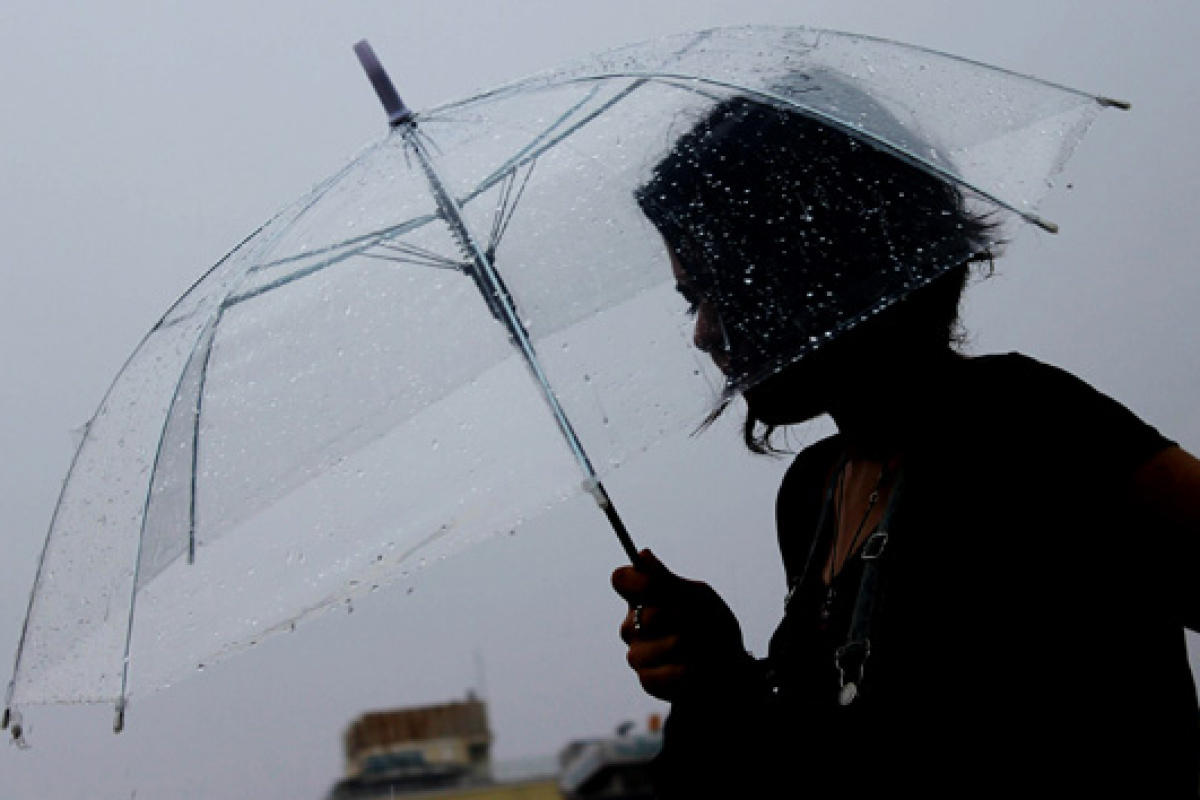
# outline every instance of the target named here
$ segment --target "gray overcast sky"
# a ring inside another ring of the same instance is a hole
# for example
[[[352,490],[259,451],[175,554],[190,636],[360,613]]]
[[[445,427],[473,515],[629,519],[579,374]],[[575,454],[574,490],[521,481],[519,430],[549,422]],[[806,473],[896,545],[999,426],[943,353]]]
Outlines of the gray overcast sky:
[[[370,38],[410,104],[420,108],[625,42],[711,25],[769,23],[835,28],[912,42],[1134,102],[1132,113],[1104,113],[1042,210],[1063,227],[1059,237],[1023,230],[992,279],[974,289],[968,318],[978,351],[1019,349],[1069,369],[1122,400],[1193,452],[1200,452],[1200,269],[1200,196],[1195,143],[1200,137],[1200,5],[1192,0],[1121,3],[1080,0],[798,2],[794,0],[408,0],[210,2],[9,0],[0,7],[0,298],[0,483],[4,521],[0,582],[0,658],[14,653],[38,553],[72,449],[71,431],[86,421],[126,356],[174,298],[255,226],[384,132],[381,116],[349,48],[358,38]],[[121,737],[109,733],[110,709],[31,709],[33,750],[0,749],[0,795],[13,798],[128,797],[216,798],[319,797],[339,775],[341,729],[363,709],[450,700],[472,687],[487,691],[500,757],[551,754],[569,737],[604,733],[626,717],[640,720],[659,706],[639,695],[614,634],[622,607],[607,591],[608,572],[622,557],[593,510],[576,503],[558,510],[511,538],[494,540],[356,605],[354,613],[330,615],[136,705]],[[679,570],[712,581],[743,614],[751,646],[762,649],[777,612],[783,581],[773,553],[770,506],[781,465],[741,456],[729,429],[627,473],[615,486],[633,528]],[[636,477],[677,470],[679,490],[648,497]]]

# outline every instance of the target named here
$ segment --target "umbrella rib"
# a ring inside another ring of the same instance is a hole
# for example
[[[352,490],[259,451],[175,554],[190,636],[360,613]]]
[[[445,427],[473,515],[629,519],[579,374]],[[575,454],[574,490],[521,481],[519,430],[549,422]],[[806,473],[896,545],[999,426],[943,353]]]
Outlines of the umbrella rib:
[[[130,596],[128,620],[126,627],[120,694],[115,704],[114,732],[120,733],[124,727],[127,698],[128,680],[135,608],[141,569],[141,557],[144,543],[146,518],[152,497],[151,493],[156,472],[166,436],[166,420],[156,453],[154,464],[151,469],[146,498],[143,506],[142,525],[138,538],[136,559],[130,587]],[[198,349],[203,341],[206,349],[205,361],[211,351],[213,336],[206,335],[210,331],[214,331],[217,324],[230,304],[230,298],[234,296],[232,289],[212,313],[193,346],[189,361],[196,356]],[[305,208],[286,226],[285,230],[317,202],[343,176],[361,159],[361,157],[345,167],[337,176],[326,181],[308,198]],[[211,274],[246,243],[254,239],[273,222],[283,216],[284,212],[280,212],[269,222],[263,225],[205,274],[205,278]],[[172,312],[168,311],[151,332],[152,333],[168,326],[167,321]],[[197,417],[194,430],[198,435],[199,427],[199,408],[196,409]],[[179,386],[177,382],[174,398],[178,397]],[[76,459],[83,448],[82,444],[76,454]],[[247,273],[243,274],[239,280],[244,280]],[[166,418],[170,420],[170,410]],[[184,379],[181,374],[180,383]]]
[[[388,227],[334,243],[314,250],[309,250],[264,263],[255,267],[252,272],[262,272],[275,267],[286,265],[329,254],[340,254],[340,251],[351,250],[351,255],[403,234],[424,226],[438,219],[438,214],[426,214]],[[342,256],[329,260],[326,266],[341,260]],[[290,275],[280,280],[286,280]]]
[[[321,261],[242,294],[230,297],[225,304],[232,305],[249,300],[332,266],[354,255],[360,254],[383,241],[422,227],[436,219],[439,215],[426,215],[320,249],[262,264],[255,271],[283,265],[325,254],[336,253],[336,257]],[[551,137],[551,134],[591,101],[599,91],[598,86],[566,111],[531,142],[485,178],[459,201],[460,206],[471,202],[502,180],[508,179],[514,171],[528,164],[624,99],[648,81],[638,80],[559,134]]]
[[[450,102],[437,105],[415,115],[418,121],[434,115],[444,114],[484,102],[520,93],[524,91],[552,87],[558,76],[557,71],[540,75],[529,76]],[[682,45],[670,58],[677,59],[699,46],[719,32],[719,27],[695,32],[691,35],[691,39]]]
[[[406,258],[401,256],[382,253],[365,252],[361,254],[364,258],[386,262],[392,264],[400,264],[459,272],[464,272],[464,267],[460,264],[454,262],[444,263],[436,263],[415,258]]]
[[[480,182],[479,186],[464,197],[460,203],[465,204],[489,189],[513,171],[538,158],[545,152],[576,133],[580,129],[629,96],[634,91],[647,83],[647,80],[636,80],[597,108],[562,132],[547,139],[550,133],[558,128],[581,108],[593,99],[599,91],[599,87],[594,88],[588,95],[565,112],[550,126],[524,148]]]
[[[461,203],[465,204],[489,189],[498,182],[506,178],[517,169],[540,156],[544,152],[608,109],[628,92],[624,92],[564,131],[556,136],[551,135],[594,99],[601,87],[595,86],[583,97],[562,113],[549,125],[507,161],[482,180],[477,188],[463,198]]]
[[[437,267],[461,271],[465,268],[461,261],[449,258],[432,251],[408,243],[394,242],[379,242],[379,248],[395,252],[397,256],[388,256],[378,253],[364,252],[363,254],[372,257],[379,258],[424,266]]]
[[[132,639],[137,598],[142,571],[142,555],[147,531],[146,526],[153,497],[153,484],[164,448],[167,444],[166,428],[171,418],[170,408],[164,422],[164,428],[150,473],[151,477],[143,510],[132,583],[122,665],[120,693],[115,707],[114,732],[120,733],[124,727]],[[201,361],[196,403],[193,411],[191,469],[189,492],[188,564],[194,564],[195,557],[196,484],[202,397],[216,329],[223,317],[225,307],[222,305],[202,331],[193,350],[190,361],[200,355]],[[180,396],[179,391],[189,371],[185,368],[182,373],[173,396],[172,409]]]
[[[1020,209],[990,192],[980,188],[942,166],[894,145],[832,115],[771,91],[751,88],[720,80],[675,73],[655,72],[622,71],[607,73],[597,73],[582,77],[569,79],[565,82],[584,82],[614,78],[638,78],[644,82],[654,80],[679,85],[703,84],[735,91],[795,109],[870,145],[885,151],[890,155],[917,168],[960,186],[1052,234],[1059,231],[1058,225],[1031,212]],[[1106,100],[1075,92],[1080,96],[1101,104],[1119,108],[1123,105],[1117,101]]]
[[[533,162],[545,152],[570,136],[623,99],[644,82],[640,81],[628,87],[559,135],[546,139],[593,99],[599,91],[598,86],[563,113],[550,125],[516,154],[482,180],[475,189],[463,196],[458,205],[464,205],[474,200],[501,181],[515,181],[515,171]],[[437,219],[439,215],[428,215],[370,234],[365,234],[356,241],[372,240],[361,250],[327,262],[319,263],[305,270],[290,274],[277,281],[234,299],[235,303],[254,297],[333,265],[378,243],[383,238],[389,238],[406,233]],[[263,268],[274,266],[309,257],[315,253],[306,253],[265,264]],[[491,240],[489,249],[493,249],[511,220],[512,214],[511,208],[498,234]],[[347,245],[344,241],[316,253],[333,252]],[[517,197],[518,202],[531,174],[527,173]]]
[[[463,265],[459,262],[410,245],[389,242],[390,238],[404,234],[429,224],[439,218],[435,213],[414,218],[399,224],[316,250],[275,260],[256,267],[255,272],[305,260],[320,255],[333,255],[306,267],[286,274],[270,282],[235,295],[231,295],[222,303],[226,307],[231,307],[253,299],[329,268],[357,255],[397,262],[450,269],[462,271]],[[383,254],[369,252],[372,247],[382,247],[414,253],[425,253],[428,260],[391,258]]]
[[[13,717],[13,699],[15,695],[15,686],[21,673],[28,631],[37,607],[38,589],[42,582],[46,559],[53,537],[48,534],[39,558],[37,572],[19,642],[11,681],[8,688],[3,723],[6,728]],[[114,729],[118,731],[123,728],[125,701],[124,693],[126,684],[124,673],[128,668],[129,632],[127,628],[121,695],[117,701]],[[193,284],[192,290],[213,273],[244,245],[256,236],[284,212],[282,211],[247,237]],[[73,455],[66,479],[68,483],[78,467],[80,459],[92,434],[92,426],[90,422],[82,440]],[[50,523],[51,535],[57,528],[59,517],[63,510],[66,491],[60,493]],[[166,321],[182,300],[172,305],[146,337],[171,325]],[[117,384],[115,379],[107,390],[100,407],[104,408]],[[130,618],[132,621],[132,608],[137,578],[135,574],[130,593]],[[141,349],[140,346],[127,360],[119,375],[123,374]],[[140,556],[142,543],[139,535],[136,571]],[[14,729],[14,738],[19,733]]]
[[[501,203],[498,207],[495,222],[488,246],[488,252],[493,253],[506,232],[515,214],[516,209],[524,194],[536,163],[536,159],[530,162],[520,185],[514,197],[512,193],[512,189],[516,181],[516,171],[511,172]]]
[[[189,523],[188,564],[194,564],[196,547],[196,512],[197,482],[199,451],[200,429],[205,391],[216,329],[224,315],[224,307],[217,314],[212,323],[202,336],[204,340],[204,351],[200,368],[193,415],[190,487],[189,494]]]
[[[3,717],[0,721],[0,729],[7,730],[15,718],[19,719],[14,704],[16,684],[21,673],[24,661],[24,655],[30,627],[39,596],[38,588],[41,583],[45,568],[45,564],[52,537],[47,536],[39,556],[36,576],[32,587],[14,661],[13,671],[7,689]],[[51,523],[51,531],[63,505],[62,494],[56,504]],[[14,742],[21,744],[23,734],[18,724],[13,726],[12,734]],[[74,469],[82,449],[82,443],[72,458],[68,476]],[[84,435],[85,440],[91,427]]]
[[[510,200],[515,179],[516,172],[515,170],[507,175],[503,181],[499,199],[493,217],[492,228],[488,239],[487,252],[493,252],[499,241],[501,230],[504,226],[504,217]]]
[[[256,271],[309,259],[316,255],[335,254],[303,268],[286,274],[270,282],[235,295],[231,294],[223,303],[228,307],[245,302],[336,265],[353,256],[362,254],[389,238],[403,234],[428,224],[439,218],[432,214],[413,219],[354,239],[337,243],[318,250],[286,257],[261,265]]]
[[[437,219],[439,215],[426,215],[368,234],[328,246],[322,249],[280,259],[260,265],[255,272],[320,255],[336,253],[336,257],[321,261],[244,293],[228,298],[225,304],[232,305],[249,300],[332,266],[354,255],[360,254],[383,241],[419,228]],[[528,164],[624,99],[647,81],[638,80],[570,127],[553,137],[548,137],[595,97],[599,90],[595,88],[561,115],[537,137],[484,179],[458,202],[461,206],[475,199],[499,182],[510,178],[516,170]]]

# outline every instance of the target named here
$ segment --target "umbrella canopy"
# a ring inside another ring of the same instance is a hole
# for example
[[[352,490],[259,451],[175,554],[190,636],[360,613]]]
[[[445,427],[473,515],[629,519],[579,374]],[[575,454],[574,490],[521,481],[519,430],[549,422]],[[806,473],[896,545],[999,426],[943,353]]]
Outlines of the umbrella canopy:
[[[694,219],[671,209],[664,186],[680,186],[679,155],[705,151],[694,135],[735,103],[809,121],[954,190],[964,201],[1054,229],[1035,214],[1039,200],[1098,110],[1114,102],[963,60],[881,40],[816,30],[744,28],[690,34],[620,50],[419,114],[391,102],[392,132],[238,245],[171,308],[129,359],[88,426],[55,511],[9,690],[8,709],[50,702],[126,702],[472,541],[508,529],[584,487],[604,500],[600,477],[670,435],[692,429],[729,394],[815,348],[961,261],[965,253],[935,248],[839,299],[833,287],[738,371],[723,373],[693,347],[687,304],[677,293],[662,232],[673,224],[704,245]],[[764,276],[737,274],[763,303],[779,288]],[[715,171],[709,183],[729,194]]]

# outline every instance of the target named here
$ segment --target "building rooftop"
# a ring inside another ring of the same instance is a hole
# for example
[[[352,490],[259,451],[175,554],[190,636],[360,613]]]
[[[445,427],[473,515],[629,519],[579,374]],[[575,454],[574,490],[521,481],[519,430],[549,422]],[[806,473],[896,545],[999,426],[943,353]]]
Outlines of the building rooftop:
[[[366,713],[348,727],[344,736],[344,745],[347,758],[353,761],[360,753],[378,750],[406,742],[420,742],[450,738],[490,742],[491,737],[485,704],[470,693],[465,701]]]

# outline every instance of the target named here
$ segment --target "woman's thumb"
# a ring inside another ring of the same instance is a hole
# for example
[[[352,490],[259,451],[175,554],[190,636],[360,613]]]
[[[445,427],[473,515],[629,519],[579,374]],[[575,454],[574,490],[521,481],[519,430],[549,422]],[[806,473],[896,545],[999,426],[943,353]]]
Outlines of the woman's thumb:
[[[650,549],[643,549],[638,553],[638,557],[634,566],[641,572],[649,576],[676,577],[658,558]]]

